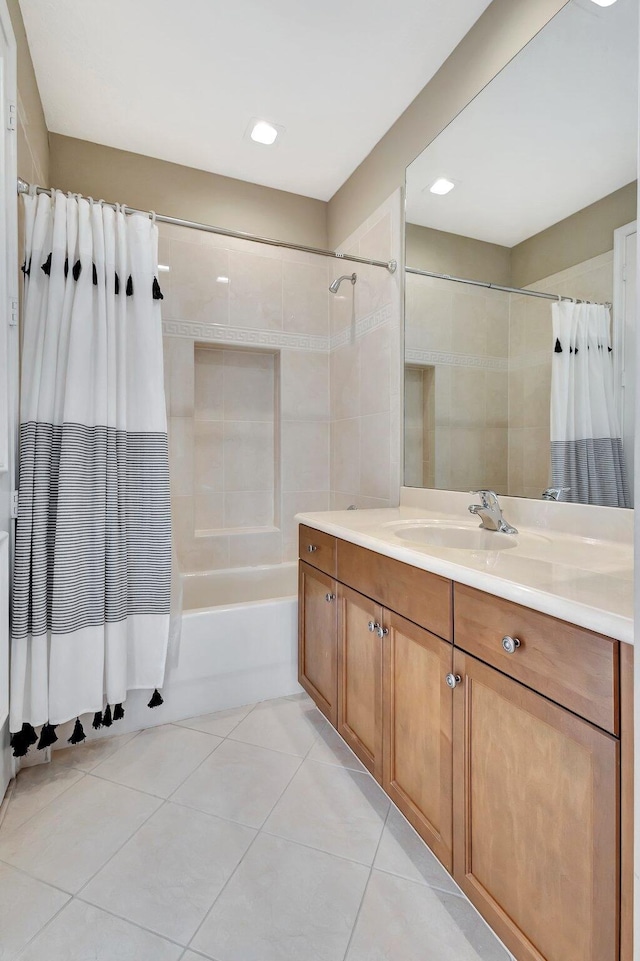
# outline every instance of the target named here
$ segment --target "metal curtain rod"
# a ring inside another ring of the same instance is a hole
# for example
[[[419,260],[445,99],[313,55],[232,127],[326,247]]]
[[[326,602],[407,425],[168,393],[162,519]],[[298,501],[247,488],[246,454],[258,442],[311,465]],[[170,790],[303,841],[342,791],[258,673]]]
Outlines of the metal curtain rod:
[[[397,262],[393,260],[387,262],[364,258],[355,255],[345,254],[304,245],[266,238],[243,232],[176,218],[124,206],[120,208],[127,214],[141,214],[145,216],[155,217],[156,221],[257,243],[304,252],[320,256],[383,268],[387,269],[391,274],[397,270]],[[17,190],[18,194],[28,193],[31,189],[35,189],[36,194],[53,195],[54,190],[30,184],[18,177],[17,182]],[[101,205],[116,209],[116,204],[100,201]]]
[[[417,275],[446,280],[459,283],[487,288],[504,292],[529,296],[556,301],[569,301],[577,303],[582,303],[593,304],[594,302],[581,300],[567,296],[522,288],[511,287],[478,280],[476,280],[449,275],[406,266],[405,272]],[[606,302],[600,305],[611,308],[613,304]]]

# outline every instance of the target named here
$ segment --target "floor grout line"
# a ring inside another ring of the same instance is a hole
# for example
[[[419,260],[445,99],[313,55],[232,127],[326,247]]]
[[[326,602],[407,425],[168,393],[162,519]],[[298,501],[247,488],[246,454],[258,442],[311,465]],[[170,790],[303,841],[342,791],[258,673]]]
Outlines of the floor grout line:
[[[384,821],[372,860],[368,876],[363,891],[359,906],[352,926],[351,931],[343,957],[343,961],[347,959],[360,915],[371,879],[373,873],[375,860],[377,856],[389,816],[391,809],[391,804],[390,804]]]

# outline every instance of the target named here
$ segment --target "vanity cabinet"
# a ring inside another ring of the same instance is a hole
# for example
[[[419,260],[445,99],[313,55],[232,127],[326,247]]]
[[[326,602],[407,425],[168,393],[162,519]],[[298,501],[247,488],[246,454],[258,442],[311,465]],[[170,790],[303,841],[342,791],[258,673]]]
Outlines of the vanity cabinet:
[[[452,671],[453,651],[451,644],[394,613],[385,610],[382,623],[388,632],[384,637],[383,660],[383,788],[447,869],[452,871],[452,697],[444,678]]]
[[[378,781],[382,781],[382,608],[373,600],[341,584],[338,588],[339,608],[338,679],[338,717],[337,730],[359,759]]]
[[[335,579],[301,561],[299,568],[299,632],[298,673],[300,683],[335,728],[337,725],[337,585]]]
[[[519,961],[615,961],[618,956],[618,908],[619,740],[471,656],[456,649],[453,672],[462,679],[454,691],[454,879]]]
[[[617,641],[308,528],[300,529],[300,682],[507,946],[518,961],[631,961],[632,869],[632,648]]]

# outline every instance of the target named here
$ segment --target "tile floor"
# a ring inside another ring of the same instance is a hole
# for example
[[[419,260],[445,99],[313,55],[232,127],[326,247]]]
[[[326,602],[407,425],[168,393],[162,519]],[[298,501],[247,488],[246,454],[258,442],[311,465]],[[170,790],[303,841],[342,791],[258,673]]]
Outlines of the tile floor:
[[[54,752],[53,763],[25,769],[19,776],[0,828],[0,961],[196,961],[203,958],[218,961],[508,961],[509,956],[431,854],[305,695],[266,702]]]

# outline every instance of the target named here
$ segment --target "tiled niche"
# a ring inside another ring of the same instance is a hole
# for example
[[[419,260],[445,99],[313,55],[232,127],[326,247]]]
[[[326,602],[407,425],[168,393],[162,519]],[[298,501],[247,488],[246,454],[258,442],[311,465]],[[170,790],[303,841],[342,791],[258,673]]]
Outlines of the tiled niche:
[[[239,350],[222,346],[194,343],[194,527],[196,536],[218,533],[256,532],[276,529],[279,524],[276,495],[278,435],[277,403],[279,370],[279,354],[264,350]]]

